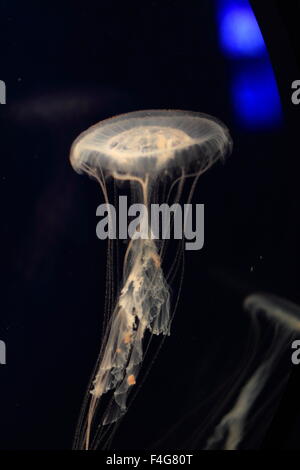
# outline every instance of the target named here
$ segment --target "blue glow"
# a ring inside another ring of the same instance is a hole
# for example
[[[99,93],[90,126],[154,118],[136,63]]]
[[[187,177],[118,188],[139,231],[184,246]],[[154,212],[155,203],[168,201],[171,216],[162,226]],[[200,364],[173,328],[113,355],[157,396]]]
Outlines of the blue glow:
[[[266,47],[260,29],[248,0],[218,0],[218,9],[219,31],[221,46],[224,52],[231,57],[254,57],[261,56],[266,53]]]
[[[255,64],[248,64],[236,71],[232,85],[232,97],[234,109],[237,118],[240,125],[254,129],[278,126],[282,124],[282,111],[280,99],[274,75],[271,64],[267,61],[259,65]]]

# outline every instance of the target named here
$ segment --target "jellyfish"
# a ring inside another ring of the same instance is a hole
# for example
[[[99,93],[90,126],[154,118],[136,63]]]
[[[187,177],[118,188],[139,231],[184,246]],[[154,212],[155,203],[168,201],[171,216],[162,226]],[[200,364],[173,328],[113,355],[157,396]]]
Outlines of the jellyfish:
[[[87,174],[100,184],[107,207],[108,219],[112,221],[110,198],[107,182],[111,180],[120,187],[124,184],[130,184],[131,203],[140,203],[147,209],[141,213],[139,221],[127,243],[122,264],[121,284],[115,295],[113,256],[113,240],[108,238],[107,296],[104,314],[104,329],[99,357],[84,401],[75,438],[74,447],[87,450],[97,448],[109,435],[109,427],[121,419],[128,408],[128,399],[139,380],[139,376],[146,350],[145,341],[153,336],[167,337],[170,333],[171,322],[176,308],[176,302],[172,297],[170,284],[181,258],[180,251],[182,246],[180,242],[174,261],[168,273],[164,272],[163,263],[166,258],[166,240],[161,240],[153,234],[149,216],[151,205],[157,202],[169,203],[179,200],[183,190],[183,184],[186,179],[193,182],[186,200],[190,201],[198,178],[218,160],[222,160],[231,151],[232,143],[228,130],[223,123],[211,116],[195,112],[176,110],[151,110],[132,112],[101,121],[82,133],[73,143],[70,154],[70,160],[75,172]]]
[[[294,303],[276,295],[265,292],[259,292],[248,295],[243,302],[243,308],[247,315],[246,321],[249,336],[244,338],[245,349],[238,351],[230,369],[226,363],[222,364],[226,371],[227,379],[221,386],[211,390],[212,399],[207,398],[208,405],[205,409],[206,415],[202,412],[203,403],[196,403],[168,432],[156,445],[167,447],[170,435],[180,434],[183,428],[185,432],[185,441],[180,444],[180,448],[214,450],[258,449],[261,444],[273,419],[291,372],[292,358],[293,354],[298,357],[299,351],[293,352],[299,345],[300,321],[300,307]],[[190,432],[191,415],[197,423]],[[235,349],[231,345],[232,353]],[[218,382],[222,381],[219,376]]]
[[[208,441],[207,448],[216,448],[222,443],[223,448],[229,450],[236,449],[249,434],[256,432],[261,439],[266,428],[272,418],[272,413],[265,411],[271,408],[273,412],[281,392],[289,377],[290,368],[285,366],[280,374],[280,380],[276,380],[274,385],[267,390],[266,400],[259,400],[261,394],[268,386],[268,382],[274,371],[280,365],[280,361],[285,354],[290,353],[294,338],[300,331],[300,307],[294,303],[273,294],[265,293],[255,293],[248,296],[244,301],[244,309],[250,314],[252,322],[257,326],[261,320],[266,321],[271,337],[268,342],[268,346],[263,357],[242,386],[230,411],[224,415],[213,434]],[[257,424],[258,415],[263,415],[263,421],[260,417],[259,431],[253,429]],[[252,358],[248,365],[251,371]],[[255,328],[257,334],[259,337],[259,328]],[[256,345],[259,346],[259,338],[257,337]]]

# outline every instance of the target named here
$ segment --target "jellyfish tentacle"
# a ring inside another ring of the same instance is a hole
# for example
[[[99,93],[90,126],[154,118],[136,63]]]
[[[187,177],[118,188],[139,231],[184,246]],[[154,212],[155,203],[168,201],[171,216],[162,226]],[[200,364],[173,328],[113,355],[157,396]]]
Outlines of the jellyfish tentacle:
[[[115,422],[125,413],[127,398],[131,388],[135,384],[143,359],[143,338],[147,329],[153,334],[158,335],[170,335],[170,316],[169,289],[164,277],[160,262],[160,258],[153,240],[139,240],[133,241],[127,263],[131,265],[129,273],[125,281],[115,308],[108,338],[102,359],[90,392],[92,396],[99,400],[104,393],[113,390],[113,404],[108,408],[103,417],[102,424],[109,424]],[[89,422],[89,434],[92,420]],[[90,405],[94,407],[93,399]]]

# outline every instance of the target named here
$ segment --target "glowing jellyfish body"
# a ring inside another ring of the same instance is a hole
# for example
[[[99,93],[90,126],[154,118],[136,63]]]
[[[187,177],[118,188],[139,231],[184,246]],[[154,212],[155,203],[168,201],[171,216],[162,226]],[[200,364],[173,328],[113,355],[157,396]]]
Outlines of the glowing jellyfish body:
[[[134,201],[144,204],[148,208],[157,197],[158,182],[167,180],[171,183],[168,195],[177,182],[176,201],[179,197],[185,177],[195,176],[195,180],[216,161],[223,158],[231,148],[231,139],[225,126],[214,118],[206,115],[187,111],[153,110],[134,112],[103,121],[93,126],[79,136],[73,144],[70,157],[73,168],[80,173],[85,173],[96,179],[100,183],[107,204],[109,197],[106,186],[106,180],[109,176],[118,181],[130,181]],[[170,322],[172,318],[169,287],[162,269],[162,247],[151,235],[151,227],[147,228],[149,237],[141,237],[141,226],[148,226],[148,212],[145,212],[135,233],[129,242],[124,258],[122,286],[116,299],[106,327],[100,354],[91,386],[88,391],[76,438],[75,447],[88,449],[96,447],[100,440],[99,427],[95,421],[100,398],[110,390],[112,397],[100,420],[100,427],[117,421],[126,411],[128,394],[137,381],[137,377],[143,360],[143,341],[146,330],[155,335],[168,335],[170,331]]]

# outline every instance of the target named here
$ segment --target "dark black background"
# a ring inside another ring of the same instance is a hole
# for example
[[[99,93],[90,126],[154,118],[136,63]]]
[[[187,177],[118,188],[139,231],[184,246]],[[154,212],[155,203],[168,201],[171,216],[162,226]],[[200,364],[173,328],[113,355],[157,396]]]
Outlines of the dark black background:
[[[200,252],[188,253],[181,301],[172,326],[172,335],[165,343],[144,386],[122,424],[115,444],[121,448],[147,448],[196,402],[200,386],[209,393],[209,384],[216,380],[219,372],[234,362],[234,343],[241,342],[247,326],[241,306],[244,296],[259,289],[275,293],[300,304],[299,281],[299,198],[300,194],[298,145],[299,109],[291,104],[291,82],[300,78],[297,66],[297,1],[287,10],[283,2],[251,2],[266,42],[278,83],[285,117],[283,127],[272,131],[248,131],[240,127],[232,114],[229,99],[230,69],[218,46],[214,0],[178,1],[142,2],[1,2],[1,77],[7,85],[7,105],[1,107],[2,270],[0,336],[7,343],[7,366],[1,366],[0,449],[70,449],[83,394],[98,352],[104,295],[106,253],[104,244],[95,235],[95,208],[103,200],[96,183],[75,174],[68,161],[70,145],[76,136],[90,125],[107,117],[132,110],[158,108],[189,109],[218,116],[230,128],[234,142],[233,154],[224,165],[218,164],[201,178],[193,201],[205,203],[205,247]],[[299,372],[294,366],[287,390],[267,434],[261,448],[300,448]],[[212,348],[219,361],[209,363]],[[172,445],[181,445],[177,436]],[[204,375],[207,384],[199,383]]]

